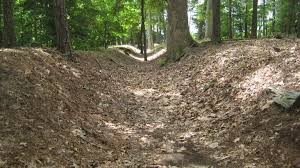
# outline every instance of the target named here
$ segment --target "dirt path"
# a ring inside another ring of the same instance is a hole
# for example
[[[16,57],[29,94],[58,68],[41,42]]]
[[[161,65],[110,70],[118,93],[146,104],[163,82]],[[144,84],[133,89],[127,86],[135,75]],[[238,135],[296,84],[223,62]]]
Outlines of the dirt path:
[[[288,112],[270,104],[271,97],[266,90],[271,86],[294,90],[300,89],[300,40],[264,40],[225,43],[217,46],[204,46],[187,50],[186,56],[179,62],[162,67],[155,62],[141,62],[113,50],[106,50],[102,52],[78,52],[78,62],[70,62],[52,50],[27,48],[23,49],[4,49],[0,51],[0,167],[88,167],[111,168],[283,168],[291,168],[300,157],[300,125],[299,110]]]
[[[140,54],[140,50],[132,46],[128,45],[119,45],[121,46],[116,46],[110,47],[116,49],[123,54],[127,55],[134,59],[138,61],[144,62],[144,56]],[[147,53],[147,61],[152,61],[158,59],[160,57],[164,56],[166,52],[166,49],[164,48],[161,49],[157,48],[158,49],[149,50],[148,48]]]
[[[247,168],[290,167],[292,162],[284,159],[273,162],[282,154],[281,150],[294,150],[285,156],[289,158],[299,157],[299,145],[295,152],[290,137],[285,137],[284,140],[276,136],[273,131],[267,132],[261,130],[283,129],[282,135],[285,126],[281,128],[273,128],[274,124],[278,126],[296,124],[300,120],[294,119],[291,123],[288,118],[293,118],[273,108],[259,110],[270,100],[266,94],[259,98],[255,95],[263,94],[263,89],[280,82],[285,76],[280,77],[277,71],[273,71],[272,65],[277,65],[283,72],[287,69],[297,69],[298,63],[293,67],[286,67],[279,56],[292,59],[297,58],[296,49],[299,54],[299,43],[284,43],[285,47],[280,46],[281,52],[274,51],[273,47],[278,48],[277,43],[266,42],[273,45],[266,49],[266,43],[256,42],[245,42],[242,47],[234,44],[216,49],[210,48],[208,52],[214,55],[194,60],[193,57],[201,57],[204,49],[190,51],[192,56],[178,64],[169,66],[165,68],[160,68],[153,64],[137,64],[129,73],[124,92],[132,93],[139,108],[134,111],[130,117],[135,116],[132,122],[124,127],[125,132],[119,132],[130,139],[132,146],[139,146],[138,150],[134,149],[130,152],[128,161],[129,167],[143,166],[148,167],[181,167],[185,168],[202,167],[243,167]],[[281,86],[297,88],[291,81],[298,81],[296,77]],[[257,154],[265,148],[263,144],[267,145],[271,151],[276,148],[281,149],[274,152],[265,152]],[[244,68],[243,64],[250,66],[241,73],[237,73],[236,69]],[[252,90],[240,91],[243,84],[246,88],[250,84]],[[249,60],[248,56],[238,57],[241,55],[254,55],[255,60]],[[265,60],[278,58],[270,64]],[[253,76],[255,82],[251,85],[249,81]],[[234,59],[241,59],[237,66]],[[298,137],[299,133],[292,133],[294,137]],[[228,70],[221,69],[226,66]],[[133,159],[138,157],[140,161]],[[265,122],[269,123],[261,125]]]

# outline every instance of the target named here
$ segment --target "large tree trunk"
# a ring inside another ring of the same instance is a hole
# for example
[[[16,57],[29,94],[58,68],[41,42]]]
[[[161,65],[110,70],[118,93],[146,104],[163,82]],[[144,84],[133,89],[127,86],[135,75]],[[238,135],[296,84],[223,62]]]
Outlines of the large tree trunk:
[[[65,54],[72,55],[71,48],[71,42],[70,42],[68,26],[66,19],[66,15],[65,0],[54,0],[54,10],[55,18],[56,36],[56,46],[59,51]]]
[[[228,21],[228,35],[229,39],[233,39],[233,35],[232,24],[232,0],[229,0],[228,9],[229,7],[229,13],[228,18],[229,16]]]
[[[13,16],[13,8],[14,0],[3,0],[3,21],[4,25],[3,30],[3,46],[6,47],[14,47],[16,44],[16,37],[14,29]]]
[[[257,12],[258,0],[253,0],[253,6],[252,21],[252,25],[251,34],[251,38],[257,38]]]
[[[206,25],[205,38],[211,40],[213,31],[213,27],[212,29],[213,25],[213,0],[207,0],[206,16],[207,17],[206,20]]]
[[[168,25],[167,46],[167,50],[168,60],[172,61],[176,61],[180,59],[182,55],[185,48],[191,46],[194,42],[190,34],[189,29],[188,21],[187,6],[187,0],[168,0]]]
[[[218,42],[221,40],[220,35],[220,0],[208,0],[207,5],[207,13],[206,34],[206,38],[209,39],[214,42]]]
[[[145,0],[141,0],[141,17],[142,15],[141,20],[141,32],[142,48],[143,51],[142,52],[144,55],[144,61],[147,61],[147,50],[146,37],[145,22]]]
[[[213,0],[213,28],[212,41],[215,42],[220,42],[221,40],[220,31],[221,27],[220,20],[220,0]]]

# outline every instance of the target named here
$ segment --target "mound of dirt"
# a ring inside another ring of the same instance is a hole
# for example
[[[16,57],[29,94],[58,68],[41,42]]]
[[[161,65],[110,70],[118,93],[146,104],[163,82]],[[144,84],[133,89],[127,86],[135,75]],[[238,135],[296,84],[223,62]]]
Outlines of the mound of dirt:
[[[114,50],[109,50],[98,52],[78,52],[77,62],[69,61],[51,49],[26,48],[12,49],[1,49],[0,55],[0,167],[99,167],[103,168],[144,167],[187,167],[220,167],[233,168],[240,167],[287,168],[297,164],[300,157],[300,126],[299,109],[288,112],[270,103],[272,97],[267,91],[270,86],[290,90],[300,90],[300,40],[279,40],[271,39],[266,40],[228,42],[218,45],[205,45],[187,50],[181,61],[162,67],[154,61],[146,63],[136,61]]]
[[[118,55],[118,52],[108,51],[104,55],[114,55],[110,57],[101,56],[100,54],[94,55],[90,53],[79,54],[78,63],[70,62],[54,51],[47,49],[36,49],[22,48],[20,49],[2,49],[0,52],[0,126],[0,167],[34,167],[49,166],[58,167],[62,165],[69,167],[79,165],[95,165],[103,163],[105,161],[115,161],[119,151],[126,147],[126,141],[120,139],[119,135],[111,135],[109,130],[102,129],[106,122],[114,120],[113,111],[123,110],[124,102],[127,105],[130,100],[125,93],[119,94],[117,82],[113,77],[114,71],[122,71],[122,65],[113,60],[119,60],[124,55]]]

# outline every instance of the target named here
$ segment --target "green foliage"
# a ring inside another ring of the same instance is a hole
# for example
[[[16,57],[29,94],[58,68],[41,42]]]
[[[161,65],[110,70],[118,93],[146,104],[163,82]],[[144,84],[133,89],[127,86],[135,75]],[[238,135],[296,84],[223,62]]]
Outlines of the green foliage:
[[[68,24],[73,48],[83,50],[94,50],[123,42],[127,43],[131,42],[136,44],[140,35],[140,22],[141,18],[140,13],[140,0],[68,0],[66,3]],[[25,46],[38,46],[53,47],[55,43],[55,28],[53,6],[53,0],[16,0],[14,14],[18,45]],[[165,0],[146,0],[146,6],[147,12],[151,12],[155,16],[151,19],[147,19],[147,24],[150,24],[158,30],[162,30],[166,25],[164,16],[166,5]],[[160,38],[161,32],[156,31],[155,37]]]
[[[159,65],[162,67],[165,66],[168,62],[167,58],[160,58],[160,60],[159,58],[157,62],[158,64]]]
[[[96,50],[100,48],[105,48],[109,45],[120,44],[121,42],[138,44],[140,40],[140,0],[68,0],[66,5],[67,9],[67,18],[69,26],[71,39],[73,48],[83,50]],[[36,46],[53,47],[55,43],[55,31],[53,7],[53,0],[16,0],[14,8],[14,21],[16,29],[18,45],[25,46]],[[296,35],[300,36],[300,0],[265,0],[265,5],[260,4],[258,8],[258,31],[259,37],[271,37],[276,34],[289,35]],[[152,26],[152,34],[154,41],[161,41],[166,38],[166,10],[167,4],[165,0],[146,0],[146,13],[150,13],[151,17],[146,14],[146,26]],[[232,0],[232,28],[235,39],[241,39],[251,32],[252,4],[252,0]],[[207,0],[202,1],[200,4],[198,0],[189,0],[190,6],[198,12],[193,19],[197,26],[198,32],[195,39],[204,39],[207,15],[206,12]],[[225,0],[221,2],[221,35],[223,39],[228,38],[229,30],[229,21],[228,17],[229,7],[229,1]],[[3,27],[3,20],[1,16],[1,22],[0,27]],[[272,15],[275,11],[275,16]],[[247,27],[247,33],[245,32]]]
[[[300,37],[298,24],[300,28],[300,20],[296,13],[300,13],[300,0],[265,0],[265,5],[261,2],[258,7],[258,33],[259,37],[272,37],[275,33],[294,34],[298,33]],[[231,4],[232,14],[232,27],[235,40],[236,39],[241,39],[245,38],[246,33],[245,31],[247,27],[247,35],[249,35],[251,31],[252,15],[252,0],[232,0],[232,6]],[[207,16],[206,11],[206,1],[202,1],[202,4],[196,3],[197,8],[197,14],[194,20],[199,31],[197,36],[201,38],[200,39],[204,37],[203,33],[205,28],[205,21]],[[221,34],[223,39],[228,39],[229,29],[229,0],[221,1]],[[192,0],[191,5],[196,5]],[[273,12],[275,12],[275,16],[273,16]],[[246,11],[246,6],[248,10]]]

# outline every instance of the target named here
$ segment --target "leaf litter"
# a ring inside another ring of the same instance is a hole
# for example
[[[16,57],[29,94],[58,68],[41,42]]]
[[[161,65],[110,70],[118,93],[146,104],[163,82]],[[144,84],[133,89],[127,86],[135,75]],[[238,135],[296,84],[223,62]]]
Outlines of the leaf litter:
[[[170,64],[162,67],[153,61],[147,63],[139,62],[113,49],[99,52],[77,52],[78,62],[70,62],[51,49],[20,48],[0,50],[0,167],[99,167],[103,168],[144,167],[153,168],[184,167],[188,168],[199,167],[241,167],[248,168],[296,167],[300,165],[300,121],[298,108],[289,113],[270,102],[272,98],[267,91],[269,87],[277,87],[287,90],[300,90],[300,41],[288,39],[265,39],[246,41],[228,42],[218,45],[201,45],[187,50],[180,62]]]

